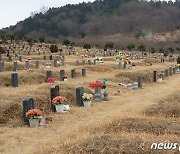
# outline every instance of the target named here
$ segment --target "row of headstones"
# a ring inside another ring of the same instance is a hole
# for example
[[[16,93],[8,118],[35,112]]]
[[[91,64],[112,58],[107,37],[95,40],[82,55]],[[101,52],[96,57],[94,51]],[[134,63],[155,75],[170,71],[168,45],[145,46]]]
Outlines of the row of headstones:
[[[18,79],[18,73],[12,73],[11,76],[11,85],[14,87],[18,87],[19,80]],[[65,74],[65,70],[60,70],[60,81],[63,81],[63,77]],[[73,69],[71,71],[71,78],[75,78],[76,76],[76,71],[77,70]],[[46,76],[47,79],[51,77],[53,77],[52,72],[53,71],[47,71]],[[85,77],[86,75],[86,70],[84,67],[82,70],[82,76]]]
[[[23,100],[23,114],[24,122],[28,123],[29,122],[27,117],[26,116],[26,111],[27,113],[30,109],[34,109],[35,107],[34,99],[32,98],[27,98]],[[85,106],[83,105],[83,101],[82,97],[84,93],[84,88],[82,87],[77,87],[76,90],[76,102],[79,107]],[[60,89],[58,85],[53,85],[52,87],[51,85],[50,92],[51,101],[57,96],[59,96],[59,89]],[[56,112],[56,109],[54,105],[51,105],[51,108],[53,112]]]
[[[119,62],[118,68],[120,69],[124,68],[122,69],[131,69],[132,67],[132,65],[128,65],[125,63],[121,64],[123,63],[120,61]]]
[[[0,72],[6,71],[5,70],[5,65],[3,61],[0,61]],[[18,62],[16,61],[14,62],[13,71],[18,71]],[[29,70],[30,66],[29,60],[28,60],[26,61],[25,62],[25,69],[28,70]],[[40,65],[39,60],[36,60],[35,63],[35,69],[39,69]],[[58,61],[56,58],[54,61],[54,67],[58,67],[59,65]],[[62,59],[61,64],[61,66],[65,66],[65,62],[64,59]]]
[[[172,66],[170,66],[170,67],[162,71],[163,75],[162,77],[164,80],[164,77],[173,76],[171,75],[176,74],[176,68]],[[153,72],[153,82],[157,82],[157,72],[155,69]]]
[[[93,64],[91,60],[88,60],[88,65],[96,65],[96,59],[94,59],[94,63]],[[85,58],[84,60],[83,58],[82,65],[85,66],[86,62]],[[79,66],[80,64],[79,60],[76,60],[76,66]]]

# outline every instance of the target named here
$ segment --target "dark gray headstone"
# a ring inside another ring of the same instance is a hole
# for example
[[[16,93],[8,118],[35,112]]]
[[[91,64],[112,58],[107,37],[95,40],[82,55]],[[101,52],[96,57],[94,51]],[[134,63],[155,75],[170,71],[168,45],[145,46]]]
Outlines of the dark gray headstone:
[[[0,61],[2,61],[2,54],[0,54]]]
[[[142,77],[140,75],[137,80],[138,84],[138,87],[141,88],[142,88]]]
[[[57,96],[59,96],[59,86],[57,85],[53,85],[55,86],[51,86],[50,92],[51,96],[49,97],[51,97],[51,101]],[[53,112],[56,112],[56,109],[54,105],[52,103],[51,107]]]
[[[157,82],[157,72],[155,71],[153,71],[153,82]]]
[[[83,106],[83,101],[82,97],[84,93],[84,91],[83,87],[77,87],[76,90],[76,101],[78,106]]]
[[[61,60],[61,66],[64,66],[65,64],[64,65],[65,61],[63,57]]]
[[[58,60],[56,58],[54,61],[54,67],[58,67]]]
[[[65,70],[60,70],[60,81],[63,81],[63,77],[65,74]]]
[[[120,60],[119,65],[119,69],[123,68],[122,67],[122,64]]]
[[[172,67],[170,65],[169,72],[170,76],[172,76]]]
[[[18,87],[18,74],[17,73],[13,73],[12,75],[11,73],[11,85],[14,87]]]
[[[25,61],[25,69],[28,70],[29,70],[29,61]]]
[[[46,76],[47,79],[51,77],[52,77],[52,71],[47,71]]]
[[[36,69],[39,69],[39,60],[36,60],[35,63],[36,67],[35,65]]]
[[[175,74],[176,70],[175,66],[174,68],[173,66],[173,74]]]
[[[94,59],[94,65],[96,65],[96,59]]]
[[[19,61],[22,62],[22,56],[19,56]]]
[[[9,55],[8,60],[9,61],[11,62],[12,61],[12,57],[13,56]]]
[[[46,55],[44,55],[43,58],[43,60],[46,60]]]
[[[51,61],[53,58],[51,54],[49,58]]]
[[[88,65],[91,65],[91,60],[88,60]]]
[[[16,60],[14,63],[13,71],[18,71],[18,62]]]
[[[126,69],[126,63],[124,63],[124,69]]]
[[[85,77],[86,75],[86,69],[84,67],[82,70],[82,76]]]
[[[0,72],[3,72],[5,69],[4,62],[2,61],[0,61]]]
[[[79,60],[76,60],[76,66],[79,66]]]
[[[76,77],[76,73],[75,69],[72,69],[71,72],[71,77],[74,78]]]
[[[34,107],[34,99],[32,98],[27,98],[23,100],[23,114],[24,122],[28,122],[27,123],[29,122],[27,117],[26,116],[26,111],[27,113],[30,109],[34,109],[35,105]]]
[[[85,63],[85,59],[83,59],[82,64],[84,67]]]
[[[168,77],[168,69],[166,69],[165,72],[165,77]]]

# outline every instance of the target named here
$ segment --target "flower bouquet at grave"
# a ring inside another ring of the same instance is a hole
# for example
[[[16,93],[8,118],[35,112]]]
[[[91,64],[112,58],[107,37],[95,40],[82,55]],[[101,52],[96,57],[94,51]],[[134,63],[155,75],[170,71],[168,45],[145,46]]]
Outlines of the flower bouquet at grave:
[[[176,69],[180,69],[180,64],[177,64],[176,67]]]
[[[67,98],[66,97],[59,96],[55,97],[52,101],[52,104],[55,105],[56,109],[57,112],[60,113],[67,112],[65,111],[69,110],[69,105],[67,105]]]
[[[157,74],[158,78],[163,78],[163,73],[162,72],[158,72]]]
[[[67,81],[68,78],[67,75],[64,75],[63,77],[63,81]]]
[[[147,61],[146,66],[152,66],[152,63],[148,62]]]
[[[135,64],[137,63],[133,62],[130,64],[134,67],[137,65]]]
[[[47,62],[46,64],[46,68],[50,68],[52,64],[53,63]]]
[[[100,88],[104,87],[103,86],[102,82],[98,80],[94,81],[96,82],[92,82],[89,84],[89,88],[93,88],[92,89],[100,87],[98,88]]]
[[[42,111],[38,109],[32,109],[27,112],[26,113],[26,117],[29,119],[30,127],[35,127],[39,126],[40,120],[42,117]]]
[[[47,80],[48,83],[54,83],[55,81],[55,79],[51,77],[50,76]]]
[[[91,94],[84,93],[82,97],[83,101],[84,107],[90,107],[91,105],[91,100],[93,97],[93,95]]]

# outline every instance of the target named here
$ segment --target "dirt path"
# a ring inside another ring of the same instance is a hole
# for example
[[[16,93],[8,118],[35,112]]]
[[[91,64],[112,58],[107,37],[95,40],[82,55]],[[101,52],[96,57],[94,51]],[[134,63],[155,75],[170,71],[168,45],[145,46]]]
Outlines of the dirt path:
[[[117,96],[110,96],[110,102],[106,103],[93,104],[92,108],[89,109],[72,107],[71,113],[61,115],[55,114],[50,116],[53,117],[53,121],[48,123],[47,127],[31,128],[0,128],[0,153],[47,153],[54,152],[61,146],[69,144],[90,136],[93,129],[101,126],[105,123],[117,117],[120,118],[131,116],[143,115],[143,111],[148,107],[153,104],[158,103],[158,101],[180,89],[180,75],[175,75],[166,79],[163,84],[155,84],[147,85],[141,90],[135,91],[131,91],[127,93],[122,93]]]

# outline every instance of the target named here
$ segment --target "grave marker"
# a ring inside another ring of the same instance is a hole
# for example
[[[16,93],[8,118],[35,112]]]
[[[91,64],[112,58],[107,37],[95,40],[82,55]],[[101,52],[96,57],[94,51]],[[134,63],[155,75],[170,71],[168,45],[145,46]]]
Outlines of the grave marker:
[[[46,76],[47,79],[52,77],[52,71],[47,71]]]
[[[157,72],[155,71],[153,71],[153,82],[157,82],[157,77],[156,79]]]
[[[12,75],[11,73],[11,85],[14,87],[18,87],[18,74],[17,73],[13,73]]]
[[[36,67],[36,69],[39,69],[39,60],[37,60],[35,61]]]
[[[82,97],[84,93],[84,88],[82,87],[77,87],[76,90],[76,101],[78,106],[83,106],[83,101]]]
[[[86,69],[84,67],[82,70],[82,76],[85,77],[86,75]]]
[[[142,88],[142,77],[140,75],[137,80],[138,84],[138,87],[141,88]]]
[[[13,71],[18,71],[18,62],[16,60],[14,63]]]
[[[27,113],[30,109],[34,109],[35,105],[34,107],[34,99],[32,98],[27,98],[23,100],[23,114],[24,122],[28,122],[27,123],[29,122],[28,117],[26,117],[26,111]]]
[[[25,64],[25,69],[28,70],[29,70],[29,61],[26,61]]]
[[[72,69],[71,72],[71,77],[74,78],[76,77],[76,73],[75,69]]]
[[[0,61],[0,72],[3,72],[5,70],[4,63],[3,61]]]
[[[60,70],[60,81],[63,81],[63,77],[65,74],[65,70]]]
[[[53,85],[52,87],[51,85],[50,92],[51,96],[49,97],[51,97],[51,101],[57,96],[59,96],[59,86],[57,85]],[[53,112],[56,112],[55,104],[54,106],[51,102],[51,108]]]

